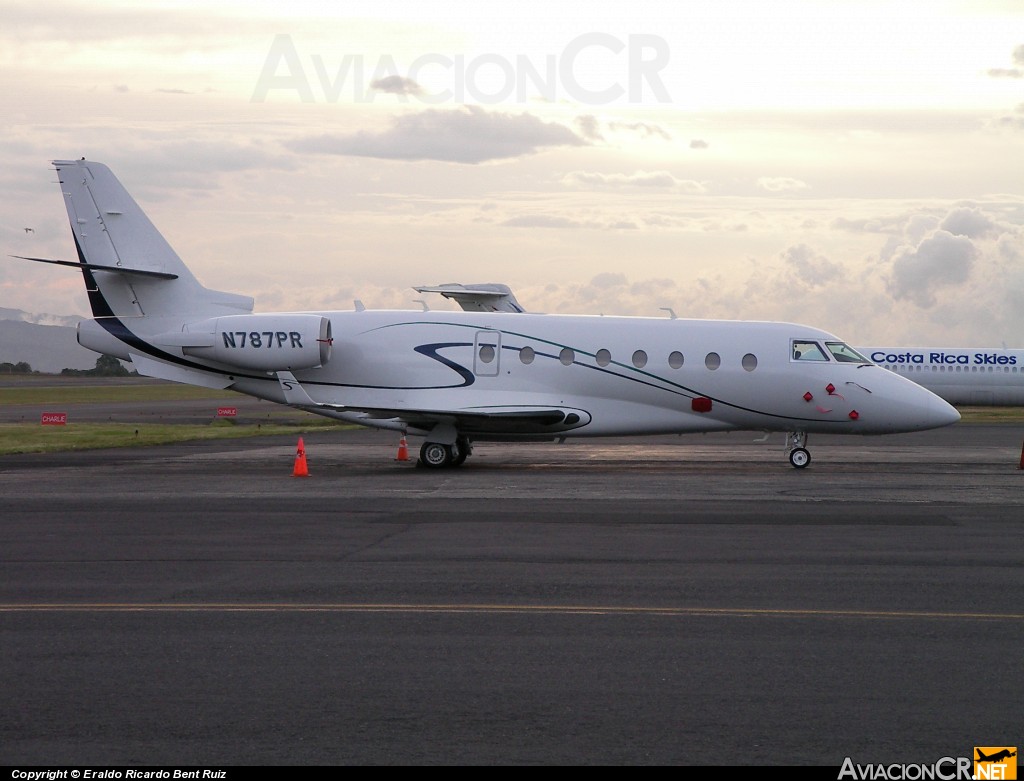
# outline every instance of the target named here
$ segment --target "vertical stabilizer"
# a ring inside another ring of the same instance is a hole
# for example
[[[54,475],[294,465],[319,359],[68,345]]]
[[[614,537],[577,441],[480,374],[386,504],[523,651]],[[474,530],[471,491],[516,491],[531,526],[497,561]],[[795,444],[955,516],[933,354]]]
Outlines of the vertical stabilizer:
[[[211,290],[202,286],[110,170],[102,164],[82,159],[75,161],[54,161],[65,202],[94,317],[179,317],[185,320],[198,316],[248,313],[254,308],[251,297]]]

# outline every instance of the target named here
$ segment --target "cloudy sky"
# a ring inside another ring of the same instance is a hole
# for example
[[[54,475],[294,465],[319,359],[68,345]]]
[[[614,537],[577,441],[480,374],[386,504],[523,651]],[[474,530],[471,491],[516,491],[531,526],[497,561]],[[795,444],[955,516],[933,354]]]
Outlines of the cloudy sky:
[[[856,2],[521,2],[504,8],[489,3],[357,2],[336,3],[221,1],[147,3],[0,0],[0,160],[0,306],[56,314],[88,314],[79,274],[9,259],[8,255],[74,258],[70,232],[50,159],[87,157],[109,165],[205,285],[255,296],[258,310],[377,308],[419,309],[413,285],[486,282],[508,283],[528,310],[658,316],[669,306],[681,317],[791,320],[825,328],[858,345],[1024,346],[1024,9],[1019,0],[933,0],[929,3]],[[431,308],[454,308],[438,296]]]

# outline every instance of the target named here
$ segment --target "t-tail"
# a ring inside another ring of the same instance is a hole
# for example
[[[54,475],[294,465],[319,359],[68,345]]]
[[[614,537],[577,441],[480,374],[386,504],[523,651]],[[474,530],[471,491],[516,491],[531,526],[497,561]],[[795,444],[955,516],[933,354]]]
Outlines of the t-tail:
[[[81,159],[76,161],[54,161],[65,202],[94,318],[184,317],[211,316],[252,312],[254,301],[249,297],[204,288],[198,281],[106,165]]]
[[[269,372],[321,366],[330,356],[330,321],[325,317],[304,314],[253,315],[253,298],[207,288],[199,282],[106,165],[82,159],[74,161],[55,161],[79,260],[28,259],[81,269],[94,319],[80,322],[77,341],[87,349],[131,361],[141,374],[185,383],[223,388],[229,386],[240,369]],[[256,349],[264,345],[278,349]]]

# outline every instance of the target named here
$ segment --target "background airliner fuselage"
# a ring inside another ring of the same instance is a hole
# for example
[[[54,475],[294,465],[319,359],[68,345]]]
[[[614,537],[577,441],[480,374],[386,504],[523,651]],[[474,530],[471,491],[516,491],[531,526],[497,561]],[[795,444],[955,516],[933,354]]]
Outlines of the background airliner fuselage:
[[[983,406],[1024,406],[1024,350],[1000,348],[941,348],[871,347],[857,349],[873,362],[930,390],[952,404]]]

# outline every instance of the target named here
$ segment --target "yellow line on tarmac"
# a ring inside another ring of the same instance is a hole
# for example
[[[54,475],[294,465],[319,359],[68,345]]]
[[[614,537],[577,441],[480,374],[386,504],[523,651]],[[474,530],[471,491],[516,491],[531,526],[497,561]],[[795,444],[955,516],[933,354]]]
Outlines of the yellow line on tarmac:
[[[797,609],[725,608],[611,606],[595,605],[521,605],[473,604],[313,603],[212,603],[44,603],[0,604],[0,613],[32,612],[39,613],[109,613],[132,612],[171,613],[225,613],[229,612],[248,613],[272,612],[285,613],[327,612],[332,613],[438,613],[631,615],[635,616],[688,617],[831,618],[874,619],[922,619],[1024,621],[1024,613],[995,613],[920,611],[897,611]]]

